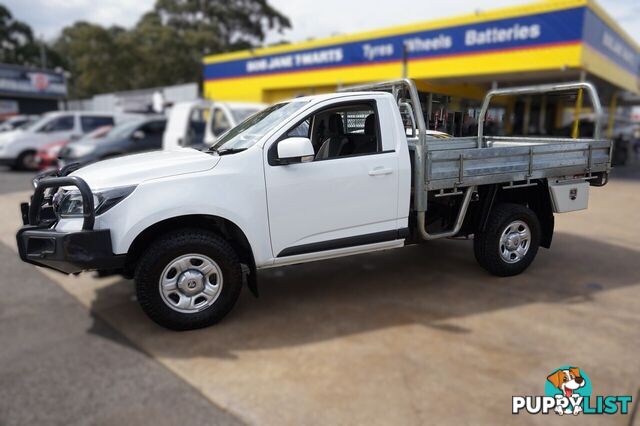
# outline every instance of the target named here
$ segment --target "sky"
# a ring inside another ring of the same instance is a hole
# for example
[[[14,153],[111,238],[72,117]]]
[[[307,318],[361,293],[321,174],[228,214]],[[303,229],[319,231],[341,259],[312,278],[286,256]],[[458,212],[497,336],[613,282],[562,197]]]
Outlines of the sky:
[[[531,3],[531,0],[449,0],[445,1],[423,0],[321,0],[270,0],[271,4],[291,19],[293,28],[282,35],[275,33],[269,34],[267,44],[285,39],[292,42],[341,34],[345,34],[422,21],[508,6]],[[142,14],[152,8],[156,0],[4,0],[15,17],[30,24],[37,36],[52,40],[62,28],[79,20],[85,20],[107,26],[114,24],[126,27],[132,27]],[[640,0],[599,0],[598,2],[640,45]],[[373,3],[379,6],[372,8]]]

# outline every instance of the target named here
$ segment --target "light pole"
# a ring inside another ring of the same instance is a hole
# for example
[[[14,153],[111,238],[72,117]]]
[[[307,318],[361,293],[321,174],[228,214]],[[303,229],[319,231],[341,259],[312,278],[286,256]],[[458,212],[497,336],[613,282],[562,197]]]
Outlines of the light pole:
[[[47,55],[45,46],[44,37],[42,34],[39,39],[40,59],[41,64],[41,68],[46,69],[47,67]]]

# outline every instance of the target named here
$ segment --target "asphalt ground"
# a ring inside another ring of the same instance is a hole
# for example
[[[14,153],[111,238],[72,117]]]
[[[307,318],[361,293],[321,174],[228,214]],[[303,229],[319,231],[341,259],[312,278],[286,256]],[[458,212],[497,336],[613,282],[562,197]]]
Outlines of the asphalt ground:
[[[57,425],[90,424],[118,425],[129,424],[180,425],[235,425],[243,423],[207,399],[199,391],[164,367],[98,316],[84,308],[76,299],[38,269],[19,261],[14,250],[5,244],[0,244],[0,359],[0,425]],[[28,190],[32,173],[0,171],[0,194]],[[15,209],[16,205],[4,203],[0,195],[0,208],[4,211]]]
[[[558,216],[552,250],[541,250],[530,270],[515,278],[492,278],[476,265],[469,241],[436,241],[427,245],[260,272],[261,298],[255,299],[245,290],[233,312],[216,327],[181,334],[161,329],[146,318],[135,303],[132,282],[113,277],[99,280],[91,274],[69,277],[21,263],[15,254],[14,232],[19,223],[18,202],[27,198],[28,175],[0,172],[0,264],[2,268],[0,314],[0,424],[177,424],[219,424],[237,421],[252,424],[550,424],[632,424],[632,415],[564,417],[510,413],[512,395],[543,395],[547,375],[562,365],[576,365],[589,375],[596,395],[637,395],[640,388],[640,269],[640,169],[617,169],[609,186],[592,189],[589,210]]]
[[[35,174],[36,173],[30,172],[14,171],[7,167],[0,166],[0,194],[10,193],[20,191],[28,191],[33,188],[31,181]]]

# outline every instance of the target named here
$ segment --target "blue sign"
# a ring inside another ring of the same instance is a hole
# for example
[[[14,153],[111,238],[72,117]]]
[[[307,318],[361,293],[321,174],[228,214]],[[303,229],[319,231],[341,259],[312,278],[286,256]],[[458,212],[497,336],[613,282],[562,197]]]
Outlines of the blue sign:
[[[589,45],[623,68],[629,71],[636,76],[640,76],[640,53],[607,25],[603,20],[590,10],[587,10],[584,27],[584,41]]]
[[[407,59],[431,58],[543,46],[576,43],[582,41],[586,7],[575,8],[532,15],[445,28],[422,31],[399,35],[374,38],[368,40],[323,46],[319,48],[305,49],[278,54],[259,56],[253,58],[206,64],[204,70],[204,79],[208,80],[316,69],[384,63],[402,60],[406,50]]]
[[[12,65],[0,64],[0,94],[7,96],[23,96],[36,97],[59,98],[64,97],[68,94],[66,84],[63,74],[51,71],[34,69]]]

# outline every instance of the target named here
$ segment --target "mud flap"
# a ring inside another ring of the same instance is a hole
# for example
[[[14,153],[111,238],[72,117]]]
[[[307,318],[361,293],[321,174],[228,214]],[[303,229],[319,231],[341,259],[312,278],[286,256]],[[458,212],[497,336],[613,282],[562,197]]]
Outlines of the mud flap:
[[[255,266],[252,261],[251,265],[242,264],[243,279],[245,279],[247,286],[254,297],[258,298],[259,296],[257,278],[257,272]]]
[[[247,285],[252,294],[257,298],[259,297],[258,286],[257,274],[254,268],[248,275],[247,278]]]

